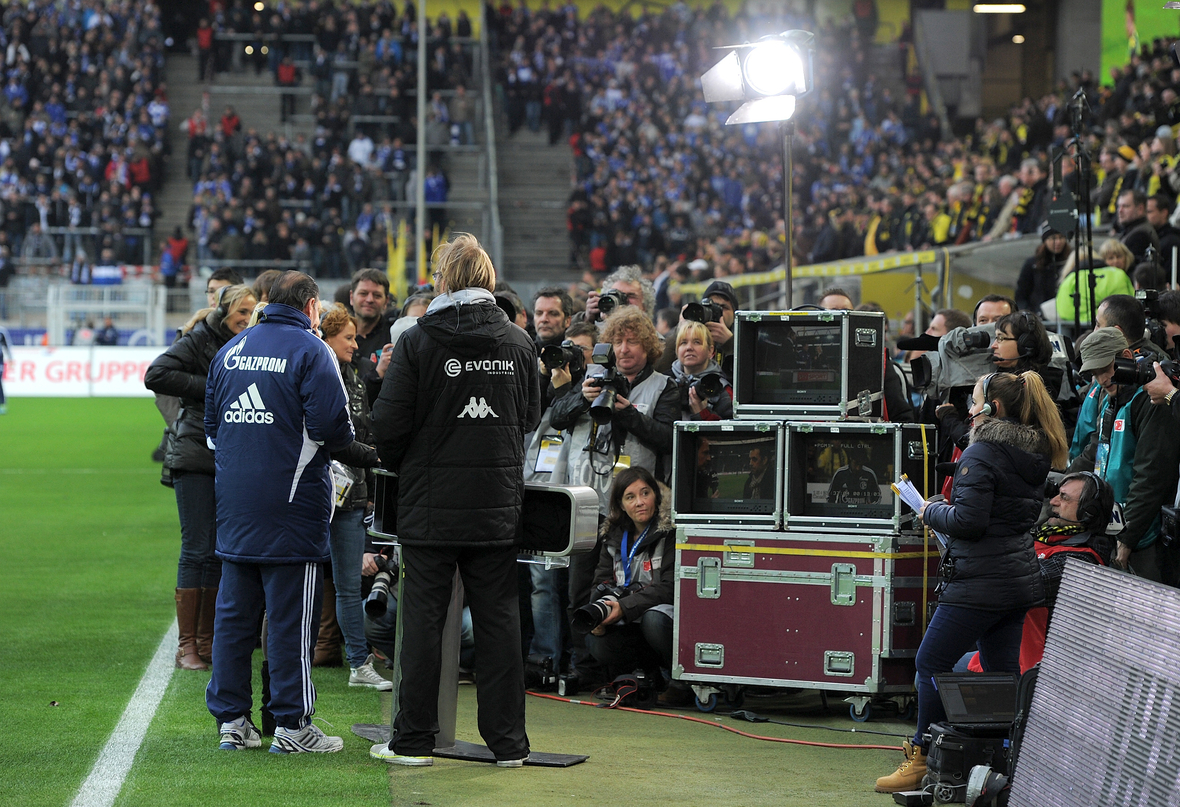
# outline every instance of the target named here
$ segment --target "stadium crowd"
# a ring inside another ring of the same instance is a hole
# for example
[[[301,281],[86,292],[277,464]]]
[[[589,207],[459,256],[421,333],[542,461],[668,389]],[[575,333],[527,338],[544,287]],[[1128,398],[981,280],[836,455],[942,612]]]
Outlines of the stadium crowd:
[[[3,204],[3,222],[0,226],[0,260],[20,259],[32,273],[46,273],[59,265],[76,280],[86,280],[91,263],[143,263],[145,239],[158,213],[153,200],[163,178],[169,110],[166,87],[162,80],[163,48],[159,8],[151,3],[68,4],[35,2],[5,6],[0,27],[0,45],[4,50],[4,84],[0,100],[0,198]]]

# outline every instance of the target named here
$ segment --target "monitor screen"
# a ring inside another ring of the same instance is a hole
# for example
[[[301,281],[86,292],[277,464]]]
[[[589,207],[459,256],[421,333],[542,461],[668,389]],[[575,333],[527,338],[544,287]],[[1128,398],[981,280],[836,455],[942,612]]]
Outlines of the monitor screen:
[[[776,434],[752,430],[746,431],[721,432],[713,431],[681,434],[680,495],[677,506],[677,512],[704,514],[774,514],[776,505],[777,457]]]
[[[793,321],[749,322],[754,338],[752,404],[839,404],[841,396],[842,322]]]
[[[868,434],[849,432],[844,434],[823,433],[799,434],[794,437],[801,445],[798,454],[793,450],[791,454],[803,460],[805,481],[801,510],[794,502],[791,514],[808,516],[855,515],[877,518],[892,518],[894,503],[891,483],[896,478],[894,433]]]

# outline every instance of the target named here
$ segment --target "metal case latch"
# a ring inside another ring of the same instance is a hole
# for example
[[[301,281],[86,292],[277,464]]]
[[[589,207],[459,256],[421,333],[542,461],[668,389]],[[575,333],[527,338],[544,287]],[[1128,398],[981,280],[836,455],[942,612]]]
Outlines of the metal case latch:
[[[698,559],[697,566],[697,597],[705,599],[718,599],[720,595],[721,571],[721,559],[717,557],[703,557]]]
[[[755,541],[751,540],[727,539],[725,543],[727,550],[724,554],[723,559],[724,566],[732,568],[754,568],[755,564],[755,554],[752,552],[745,552],[735,551],[734,547],[744,546],[755,547]]]
[[[827,675],[849,677],[854,676],[854,653],[847,651],[825,651],[824,656],[824,673]]]
[[[699,643],[695,645],[695,658],[696,666],[701,667],[712,667],[719,668],[723,667],[724,661],[724,646],[720,644]]]
[[[856,585],[855,581],[856,569],[854,564],[837,563],[832,565],[831,574],[831,601],[832,605],[851,606],[856,605]]]

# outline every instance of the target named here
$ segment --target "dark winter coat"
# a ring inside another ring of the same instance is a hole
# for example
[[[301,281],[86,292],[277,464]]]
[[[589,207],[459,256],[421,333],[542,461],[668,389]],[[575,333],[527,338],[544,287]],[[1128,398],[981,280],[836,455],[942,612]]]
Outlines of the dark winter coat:
[[[1042,430],[1005,419],[989,419],[974,428],[970,443],[956,466],[950,503],[932,503],[925,508],[924,522],[949,538],[946,563],[954,571],[943,570],[946,581],[940,603],[996,611],[1006,611],[1039,605],[1044,595],[1031,531],[1040,513],[1044,497],[1044,483],[1050,469],[1048,438]]]
[[[350,418],[356,437],[355,441],[343,450],[332,453],[331,458],[349,467],[355,480],[344,503],[335,509],[342,511],[364,508],[368,501],[370,469],[378,465],[379,461],[373,438],[366,386],[362,377],[365,371],[371,367],[371,363],[357,356],[352,363],[341,363],[340,367],[348,402]]]
[[[510,322],[488,293],[486,299],[467,290],[435,299],[425,315],[399,338],[372,413],[375,440],[384,467],[399,473],[398,537],[405,545],[507,547],[518,541],[523,490],[524,435],[537,427],[540,417],[538,371],[535,347],[525,332]]]
[[[175,435],[168,444],[164,465],[174,471],[214,474],[214,453],[206,445],[204,418],[206,383],[210,365],[217,353],[233,335],[223,327],[220,312],[214,309],[152,362],[146,372],[144,380],[146,388],[158,394],[173,396],[181,400],[181,409],[175,425]]]

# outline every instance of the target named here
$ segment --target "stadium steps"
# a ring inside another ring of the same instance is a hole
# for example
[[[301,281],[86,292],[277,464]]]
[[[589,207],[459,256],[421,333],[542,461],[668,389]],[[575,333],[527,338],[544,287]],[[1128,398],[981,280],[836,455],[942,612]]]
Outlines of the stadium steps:
[[[504,270],[509,279],[527,281],[555,281],[567,276],[572,279],[577,275],[569,266],[569,240],[566,225],[566,212],[571,186],[572,152],[564,141],[550,147],[546,132],[533,133],[523,128],[511,136],[501,136],[498,142],[499,188],[499,207],[504,236]]]
[[[901,67],[898,46],[894,43],[885,45],[874,45],[870,58],[871,72],[881,88],[888,88],[899,112],[905,102],[905,82]]]
[[[476,203],[486,204],[488,199],[488,190],[485,176],[486,170],[483,154],[460,152],[446,153],[445,170],[449,185],[448,201],[453,202]],[[484,211],[475,209],[453,209],[448,212],[452,232],[469,232],[484,242],[488,241],[488,235],[485,231]]]

